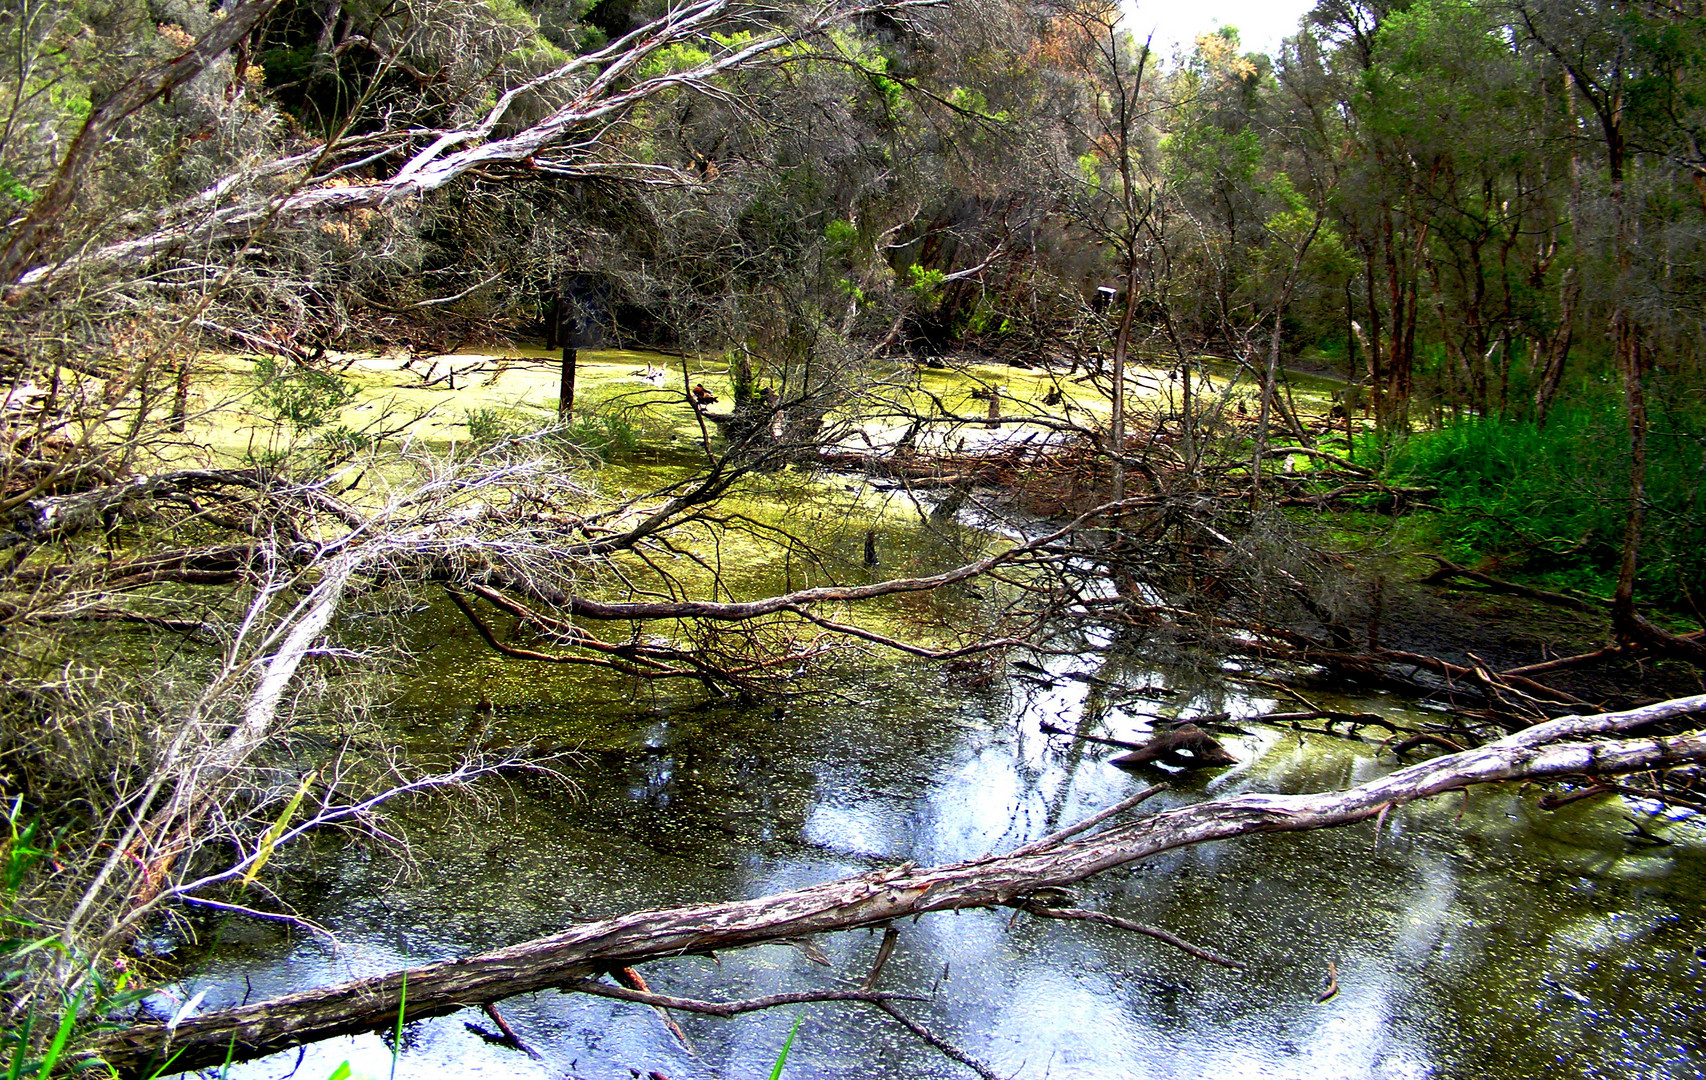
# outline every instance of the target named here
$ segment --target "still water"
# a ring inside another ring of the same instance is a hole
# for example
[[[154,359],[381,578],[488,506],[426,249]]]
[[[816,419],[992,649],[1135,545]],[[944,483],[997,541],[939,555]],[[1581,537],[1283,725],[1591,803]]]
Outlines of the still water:
[[[417,754],[464,744],[476,685],[497,705],[487,737],[577,748],[568,786],[524,778],[484,785],[481,811],[441,801],[412,809],[401,823],[412,844],[407,858],[381,844],[330,843],[289,865],[282,897],[338,939],[237,918],[203,924],[196,971],[171,990],[183,998],[205,989],[207,1008],[505,945],[633,908],[757,896],[904,861],[939,864],[1012,848],[1164,778],[1173,786],[1141,812],[1244,790],[1307,791],[1356,784],[1393,765],[1374,748],[1255,725],[1226,742],[1246,764],[1205,777],[1130,774],[1103,762],[1117,752],[1041,733],[1041,722],[1114,737],[1140,737],[1153,715],[1258,714],[1283,705],[1231,672],[1138,669],[1099,651],[1048,663],[1090,679],[959,675],[921,664],[858,665],[828,690],[758,707],[692,706],[619,686],[516,671],[446,632],[394,720]],[[1537,810],[1536,793],[1512,786],[1441,799],[1390,814],[1378,839],[1371,824],[1307,835],[1247,838],[1172,853],[1083,886],[1078,903],[1169,930],[1250,965],[1244,974],[1201,963],[1143,936],[998,912],[938,913],[904,926],[883,987],[932,996],[903,1009],[1007,1077],[1699,1077],[1706,1065],[1700,985],[1705,969],[1706,828],[1641,821],[1668,846],[1640,839],[1622,802]],[[408,1025],[395,1075],[626,1078],[655,1071],[673,1079],[767,1077],[796,1014],[781,1010],[728,1021],[679,1015],[691,1053],[644,1006],[547,992],[503,1003],[504,1016],[544,1061],[483,1041],[464,1021],[487,1022],[475,1011]],[[817,940],[828,967],[785,945],[649,965],[645,977],[661,993],[726,998],[827,987],[865,977],[881,936],[860,931]],[[969,1077],[874,1010],[856,1005],[808,1005],[787,1063],[786,1077]],[[231,1077],[325,1077],[347,1059],[357,1075],[388,1076],[392,1054],[380,1037],[363,1035],[231,1069]],[[1341,704],[1402,713],[1395,699],[1348,695]],[[1341,992],[1318,1005],[1332,963]]]

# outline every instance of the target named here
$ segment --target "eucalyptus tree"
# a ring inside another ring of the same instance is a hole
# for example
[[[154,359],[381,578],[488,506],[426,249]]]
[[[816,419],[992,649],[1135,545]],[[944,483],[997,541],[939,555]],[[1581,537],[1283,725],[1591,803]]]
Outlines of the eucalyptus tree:
[[[1512,27],[1544,63],[1556,64],[1580,108],[1573,133],[1580,153],[1592,169],[1575,223],[1586,298],[1608,320],[1606,347],[1620,379],[1628,433],[1629,491],[1613,611],[1617,631],[1624,640],[1661,639],[1686,652],[1688,647],[1644,620],[1635,609],[1634,598],[1647,526],[1648,470],[1655,379],[1670,375],[1677,381],[1668,394],[1691,394],[1699,379],[1701,279],[1694,269],[1706,244],[1706,226],[1697,140],[1706,108],[1700,89],[1702,33],[1698,17],[1669,5],[1623,2],[1558,3],[1518,0],[1512,6]]]
[[[1444,367],[1434,373],[1437,393],[1482,415],[1506,407],[1517,346],[1527,341],[1527,362],[1548,365],[1541,342],[1556,341],[1556,325],[1569,322],[1569,304],[1567,199],[1571,181],[1563,145],[1558,87],[1517,52],[1493,11],[1473,4],[1427,0],[1390,15],[1382,25],[1356,106],[1365,129],[1391,159],[1409,163],[1411,199],[1405,204],[1418,236],[1418,264],[1426,280],[1415,284],[1434,311]]]
[[[1512,378],[1529,378],[1533,395],[1544,404],[1555,394],[1575,321],[1569,213],[1571,175],[1564,143],[1558,88],[1515,44],[1506,23],[1491,4],[1423,0],[1405,5],[1336,2],[1318,6],[1280,64],[1280,78],[1295,111],[1308,113],[1314,157],[1334,179],[1333,218],[1361,265],[1361,320],[1346,311],[1346,353],[1363,345],[1379,418],[1407,426],[1410,400],[1419,390],[1481,413],[1507,405]]]
[[[1332,0],[1313,10],[1280,78],[1298,87],[1293,97],[1320,103],[1323,95],[1330,97],[1339,116],[1328,124],[1316,123],[1317,132],[1336,129],[1336,139],[1320,144],[1340,192],[1335,217],[1349,248],[1361,261],[1364,322],[1360,336],[1365,337],[1370,380],[1376,413],[1382,422],[1405,426],[1413,387],[1418,317],[1423,282],[1422,251],[1428,237],[1427,226],[1417,207],[1429,176],[1383,134],[1368,123],[1357,103],[1376,60],[1382,28],[1396,6],[1381,0]]]

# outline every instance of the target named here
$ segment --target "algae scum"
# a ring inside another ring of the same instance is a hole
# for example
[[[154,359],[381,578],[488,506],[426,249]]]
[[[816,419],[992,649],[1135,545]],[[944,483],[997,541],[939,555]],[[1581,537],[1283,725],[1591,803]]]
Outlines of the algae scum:
[[[482,785],[477,806],[435,799],[401,814],[411,851],[331,839],[288,858],[275,886],[293,909],[337,938],[233,916],[200,924],[200,946],[175,945],[188,971],[169,992],[210,1008],[522,941],[582,920],[647,907],[757,896],[909,860],[932,865],[1008,849],[1080,819],[1164,777],[1169,807],[1242,790],[1311,791],[1356,784],[1393,765],[1373,748],[1260,726],[1226,742],[1245,764],[1205,777],[1128,774],[1103,762],[1112,753],[1041,733],[1042,723],[1118,738],[1140,737],[1155,716],[1256,715],[1279,707],[1234,670],[1153,670],[1132,665],[1107,641],[1084,641],[1081,654],[1048,660],[1049,677],[993,678],[870,654],[842,657],[828,685],[779,701],[740,705],[492,656],[445,605],[415,614],[407,643],[421,663],[386,721],[412,755],[444,758],[471,743],[572,748],[563,783],[525,777]],[[882,986],[931,997],[905,1011],[1008,1077],[1689,1077],[1701,1075],[1706,1027],[1694,1006],[1705,965],[1706,829],[1648,820],[1640,806],[1597,800],[1543,813],[1533,791],[1494,786],[1393,811],[1382,825],[1224,842],[1171,853],[1081,886],[1076,902],[1170,931],[1249,964],[1247,973],[1225,971],[1123,930],[992,912],[937,913],[904,925]],[[396,1076],[767,1077],[796,1014],[783,1009],[727,1021],[679,1014],[691,1053],[643,1006],[546,992],[503,1003],[504,1016],[544,1061],[487,1042],[468,1026],[476,1012],[407,1024]],[[865,528],[881,525],[885,575],[948,565],[989,536],[928,522],[916,507],[852,478],[782,479],[750,493],[749,511],[798,524],[843,562],[808,572],[856,575]],[[871,966],[881,935],[860,932],[649,966],[645,975],[658,992],[726,999],[860,982]],[[862,1005],[808,1005],[787,1063],[787,1077],[958,1077],[970,1074]],[[964,592],[893,605],[870,618],[917,636],[976,618],[978,595]],[[318,1079],[348,1059],[358,1075],[387,1076],[392,1053],[379,1035],[309,1046],[294,1076]],[[800,583],[806,569],[735,548],[719,555],[753,589]],[[664,464],[607,467],[601,482],[642,488]],[[295,1053],[230,1069],[231,1077],[278,1077],[298,1062]],[[1394,698],[1345,696],[1342,706],[1402,714]],[[1317,1004],[1332,964],[1340,992]]]

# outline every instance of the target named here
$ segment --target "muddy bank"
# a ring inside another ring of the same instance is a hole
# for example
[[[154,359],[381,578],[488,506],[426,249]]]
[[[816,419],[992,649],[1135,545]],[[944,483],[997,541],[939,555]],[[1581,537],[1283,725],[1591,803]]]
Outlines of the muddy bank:
[[[1609,610],[1584,610],[1505,593],[1471,581],[1435,582],[1436,562],[1416,553],[1381,553],[1344,561],[1331,584],[1333,608],[1357,648],[1382,649],[1433,657],[1461,667],[1506,671],[1592,653],[1614,643]],[[1545,683],[1589,701],[1610,702],[1677,696],[1700,691],[1699,675],[1687,664],[1630,657],[1546,672]]]

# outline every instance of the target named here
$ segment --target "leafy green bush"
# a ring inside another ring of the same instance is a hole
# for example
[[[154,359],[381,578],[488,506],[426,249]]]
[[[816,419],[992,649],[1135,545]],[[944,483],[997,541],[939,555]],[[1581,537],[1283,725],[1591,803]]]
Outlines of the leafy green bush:
[[[1559,408],[1544,427],[1522,420],[1465,418],[1439,430],[1415,434],[1392,445],[1386,460],[1388,475],[1397,482],[1438,486],[1443,514],[1424,527],[1448,556],[1465,562],[1491,556],[1506,562],[1506,570],[1604,594],[1612,590],[1621,550],[1631,475],[1626,417],[1616,404],[1600,403]],[[1706,589],[1706,502],[1702,489],[1705,438],[1687,415],[1656,415],[1649,443],[1647,527],[1643,539],[1640,585],[1650,601],[1675,602],[1681,589],[1697,599]],[[1358,458],[1373,458],[1370,446]]]
[[[508,410],[486,407],[467,410],[466,423],[471,441],[482,447],[488,446],[524,435],[528,431],[519,416]]]
[[[516,411],[499,408],[477,408],[467,411],[466,422],[471,442],[482,448],[494,447],[506,442],[517,441],[566,451],[572,456],[585,456],[606,460],[633,452],[641,446],[642,432],[633,418],[614,410],[590,409],[563,428],[541,427],[529,417]]]
[[[632,420],[618,413],[591,413],[574,421],[563,433],[564,440],[587,453],[605,460],[634,452],[640,446],[640,434]]]
[[[317,442],[332,459],[343,459],[373,448],[377,442],[368,432],[352,429],[346,425],[338,424],[319,433]]]
[[[282,364],[272,357],[261,357],[256,363],[254,375],[257,381],[256,401],[272,418],[301,432],[316,429],[335,419],[341,409],[356,397],[357,389],[337,375],[295,363]]]

